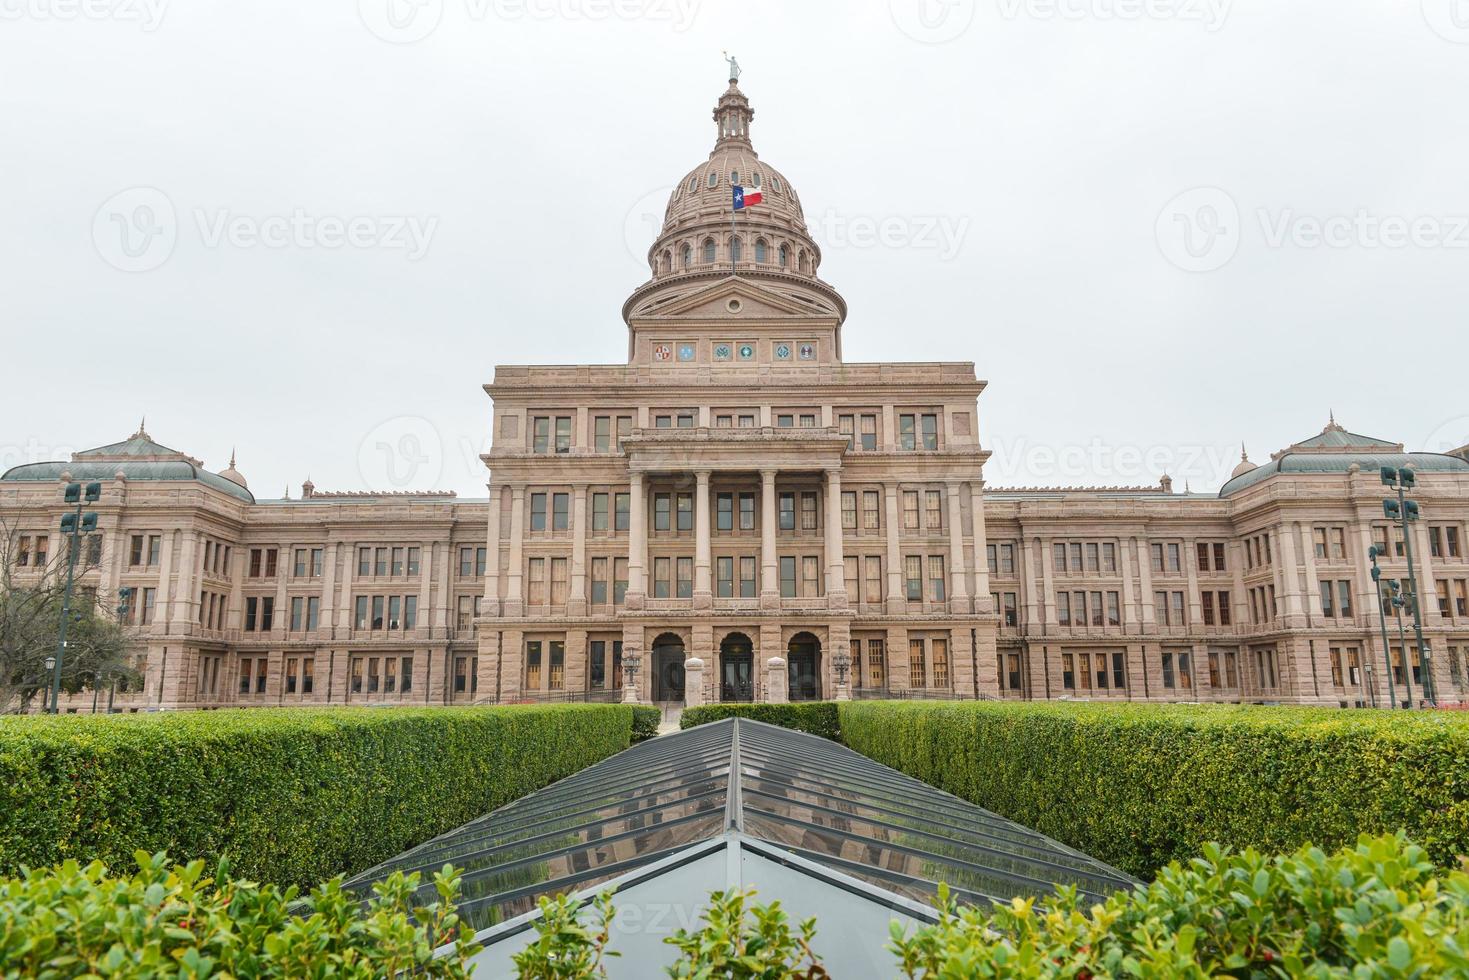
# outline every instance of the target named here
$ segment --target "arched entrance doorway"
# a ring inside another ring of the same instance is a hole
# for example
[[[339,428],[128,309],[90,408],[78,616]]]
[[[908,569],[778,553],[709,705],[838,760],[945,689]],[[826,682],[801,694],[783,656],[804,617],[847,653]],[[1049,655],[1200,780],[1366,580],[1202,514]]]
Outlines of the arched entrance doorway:
[[[685,650],[682,639],[675,634],[667,633],[660,635],[654,642],[652,649],[653,674],[652,683],[652,701],[657,702],[683,702],[685,698],[685,674],[684,670]]]
[[[720,647],[720,700],[727,702],[751,702],[754,697],[754,670],[753,647],[751,639],[743,633],[735,632],[723,638]]]
[[[800,632],[793,636],[788,645],[787,657],[790,701],[820,700],[821,696],[820,653],[820,641],[810,632]]]

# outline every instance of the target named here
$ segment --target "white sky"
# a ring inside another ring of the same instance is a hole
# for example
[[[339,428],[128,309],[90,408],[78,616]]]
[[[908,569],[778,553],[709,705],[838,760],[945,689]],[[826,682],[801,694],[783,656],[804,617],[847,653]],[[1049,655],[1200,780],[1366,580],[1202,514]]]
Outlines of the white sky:
[[[972,360],[990,385],[979,405],[992,485],[1154,483],[1164,468],[1196,489],[1216,489],[1245,439],[1253,459],[1320,430],[1330,408],[1347,428],[1437,450],[1469,441],[1464,318],[1469,264],[1469,2],[1434,0],[895,0],[714,3],[706,0],[0,0],[0,468],[125,438],[145,413],[153,437],[222,469],[233,446],[257,496],[273,498],[310,475],[321,489],[443,488],[482,497],[490,402],[481,389],[497,363],[623,362],[627,347],[620,303],[648,275],[643,256],[670,183],[707,156],[728,47],[742,63],[757,150],[795,182],[824,253],[823,276],[849,300],[843,350],[849,360]],[[357,242],[325,248],[313,237],[359,217]],[[304,229],[268,246],[258,241],[299,212]]]

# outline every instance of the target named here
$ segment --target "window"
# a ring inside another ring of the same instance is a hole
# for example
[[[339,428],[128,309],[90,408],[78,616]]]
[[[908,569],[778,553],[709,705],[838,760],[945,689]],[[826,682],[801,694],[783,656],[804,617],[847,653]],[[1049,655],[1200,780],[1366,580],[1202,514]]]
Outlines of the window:
[[[594,451],[601,453],[609,452],[612,447],[613,420],[611,416],[596,416],[593,421],[593,445]]]
[[[867,556],[863,558],[864,574],[863,601],[869,603],[881,603],[883,598],[882,575],[882,558],[878,556]]]
[[[608,601],[608,569],[609,559],[605,557],[596,557],[591,559],[590,603],[594,605],[605,605]]]
[[[658,557],[653,560],[654,582],[654,598],[671,598],[671,587],[672,563],[669,557]]]
[[[783,530],[795,530],[795,495],[791,493],[780,493],[777,497],[779,510],[778,515],[778,529]]]
[[[754,556],[742,556],[740,560],[740,595],[743,599],[756,597],[758,593],[757,578],[757,562]]]
[[[627,531],[630,527],[630,493],[614,493],[614,531]]]
[[[1106,625],[1111,626],[1120,626],[1120,594],[1116,591],[1108,591],[1106,594]]]
[[[628,558],[614,558],[613,563],[613,604],[619,606],[623,604],[628,582]]]
[[[909,414],[899,415],[899,449],[907,451],[916,449],[916,416]]]
[[[902,497],[903,505],[903,530],[919,530],[919,494],[915,491],[903,491]]]
[[[910,686],[915,689],[921,689],[925,687],[926,675],[924,641],[920,638],[910,638],[909,642],[910,676]]]
[[[561,640],[551,640],[548,645],[549,662],[548,689],[553,690],[562,690],[564,685],[565,642]]]
[[[841,527],[845,530],[855,530],[857,526],[857,491],[841,491]]]
[[[554,493],[552,497],[552,530],[563,531],[569,529],[569,493]]]
[[[922,566],[921,556],[911,555],[904,557],[905,594],[908,601],[921,601],[923,597]]]
[[[561,454],[569,452],[571,440],[571,427],[572,419],[568,417],[556,417],[555,422],[555,452]]]
[[[796,597],[796,558],[791,556],[780,556],[779,561],[780,595],[787,598]]]
[[[816,597],[822,595],[820,571],[820,560],[818,556],[803,556],[801,561],[802,567],[802,573],[801,594],[806,597]]]
[[[1188,689],[1192,687],[1191,667],[1189,662],[1190,654],[1186,651],[1163,651],[1162,656],[1162,669],[1164,686],[1171,689],[1175,688]]]
[[[855,416],[844,414],[838,416],[838,430],[840,434],[847,436],[847,447],[849,451],[854,448],[855,440]]]
[[[693,495],[688,493],[678,493],[676,497],[677,527],[678,531],[691,531],[693,527],[694,516],[693,511]]]
[[[930,530],[938,530],[942,528],[942,496],[939,490],[928,490],[925,494],[925,527]]]
[[[818,526],[818,495],[814,492],[801,492],[801,530],[815,530]]]
[[[527,601],[534,605],[544,605],[547,599],[545,557],[533,557],[528,560],[527,591]]]
[[[739,498],[739,509],[740,513],[739,526],[741,530],[753,530],[755,526],[755,495],[751,493],[740,493]]]
[[[567,601],[568,591],[568,573],[569,559],[562,557],[553,557],[550,561],[550,602],[555,605],[563,605]]]
[[[715,563],[716,596],[724,598],[734,597],[734,558],[722,556],[716,558]]]
[[[688,598],[692,597],[693,579],[693,559],[686,557],[678,557],[675,562],[676,582],[676,598]]]
[[[865,641],[867,649],[866,655],[867,659],[869,685],[874,688],[881,688],[885,682],[885,640],[881,638],[870,638]]]
[[[716,517],[715,526],[717,531],[732,531],[734,527],[734,495],[730,493],[717,493],[716,498]]]
[[[595,531],[608,531],[608,517],[609,493],[593,493],[592,498],[592,506],[591,529]]]
[[[547,514],[547,493],[531,493],[531,507],[530,530],[534,532],[545,531],[547,526],[546,520]]]
[[[880,530],[880,495],[878,491],[867,490],[863,492],[863,530]]]
[[[671,518],[672,496],[667,493],[656,493],[654,497],[654,531],[668,531],[672,528]]]

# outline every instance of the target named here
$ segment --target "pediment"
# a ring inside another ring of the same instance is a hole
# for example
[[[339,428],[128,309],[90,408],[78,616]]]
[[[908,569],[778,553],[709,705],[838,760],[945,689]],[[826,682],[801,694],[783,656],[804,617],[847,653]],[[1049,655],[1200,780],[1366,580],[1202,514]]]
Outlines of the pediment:
[[[665,294],[655,295],[631,312],[631,318],[642,321],[683,320],[739,320],[783,318],[787,317],[816,318],[839,317],[838,311],[815,295],[789,292],[737,277],[728,277],[722,280],[672,296]],[[731,300],[738,300],[738,309],[731,310]]]

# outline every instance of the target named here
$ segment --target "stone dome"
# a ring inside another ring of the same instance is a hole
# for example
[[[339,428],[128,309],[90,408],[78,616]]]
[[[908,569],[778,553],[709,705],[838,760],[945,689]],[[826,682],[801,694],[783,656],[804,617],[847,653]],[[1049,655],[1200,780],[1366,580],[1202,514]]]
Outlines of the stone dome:
[[[236,468],[236,461],[234,452],[232,451],[229,466],[217,474],[222,478],[228,480],[242,488],[248,489],[248,485],[246,479]]]
[[[654,279],[692,273],[735,270],[783,273],[815,279],[821,255],[807,228],[799,196],[785,175],[760,159],[750,140],[750,124],[754,113],[734,78],[715,106],[716,142],[708,157],[681,177],[670,195],[661,232],[647,254]],[[733,213],[733,186],[761,189],[761,203]]]

